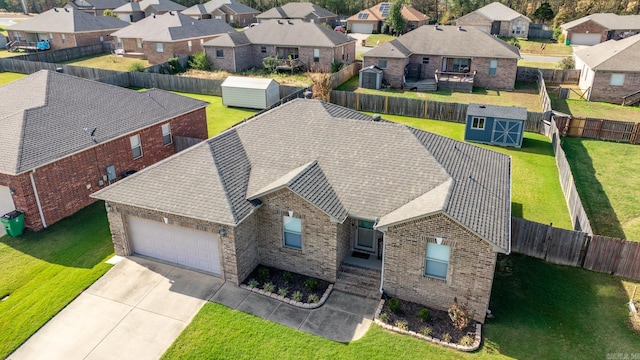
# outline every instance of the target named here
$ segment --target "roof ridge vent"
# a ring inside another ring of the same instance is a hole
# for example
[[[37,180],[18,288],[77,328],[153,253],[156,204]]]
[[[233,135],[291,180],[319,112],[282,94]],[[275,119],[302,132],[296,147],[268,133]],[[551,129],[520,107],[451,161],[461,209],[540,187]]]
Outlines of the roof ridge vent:
[[[60,12],[59,11],[57,7],[55,7],[52,9],[56,12]]]

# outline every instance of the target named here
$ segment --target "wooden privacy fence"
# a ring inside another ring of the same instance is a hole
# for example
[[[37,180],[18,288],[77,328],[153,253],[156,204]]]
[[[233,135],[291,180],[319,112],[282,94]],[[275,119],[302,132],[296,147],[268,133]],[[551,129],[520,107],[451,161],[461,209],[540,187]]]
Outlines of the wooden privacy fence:
[[[339,71],[331,75],[331,89],[334,89],[341,85],[353,77],[359,74],[362,67],[362,62],[355,62],[345,67]]]
[[[628,241],[596,235],[593,235],[589,246],[589,250],[585,259],[584,268],[595,271],[608,273],[619,276],[635,279],[640,279],[640,243]]]
[[[30,61],[38,62],[55,63],[70,61],[78,58],[108,53],[111,51],[112,43],[103,43],[92,45],[82,46],[63,49],[58,50],[42,51],[11,57],[11,59]]]
[[[542,111],[546,113],[551,114],[552,110],[551,101],[547,91],[546,84],[541,72],[538,71],[536,82],[538,89],[542,107]],[[545,120],[549,120],[548,118]]]
[[[528,67],[524,67],[518,66],[517,68],[516,79],[523,81],[535,81],[539,71],[542,77],[547,83],[560,84],[578,84],[580,78],[581,70],[577,69],[543,69]]]
[[[556,116],[556,123],[558,128],[562,135],[603,140],[607,140],[630,143],[640,143],[640,123],[601,119],[589,118],[580,118]]]
[[[121,73],[117,71],[69,65],[64,65],[52,63],[23,60],[19,60],[14,58],[4,58],[0,60],[0,71],[28,74],[31,74],[44,69],[47,70],[55,71],[60,68],[63,73],[78,77],[95,80]]]

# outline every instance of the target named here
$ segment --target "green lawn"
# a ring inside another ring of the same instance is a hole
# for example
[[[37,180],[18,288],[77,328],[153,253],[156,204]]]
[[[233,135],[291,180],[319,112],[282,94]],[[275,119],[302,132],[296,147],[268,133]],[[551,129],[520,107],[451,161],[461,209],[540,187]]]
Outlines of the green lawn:
[[[25,53],[17,52],[9,52],[9,51],[5,49],[1,49],[3,50],[0,50],[0,58],[5,58],[19,55],[23,55]]]
[[[630,144],[575,138],[564,137],[562,143],[572,170],[578,191],[594,232],[598,234],[614,237],[640,241],[640,194],[637,189],[640,188],[640,177],[638,173],[640,169],[640,146]]]
[[[130,58],[108,54],[102,54],[100,55],[92,56],[75,59],[71,61],[62,62],[62,64],[94,68],[98,68],[107,70],[124,71],[128,71],[132,64],[140,62],[146,67],[150,65],[147,60]]]
[[[497,275],[494,284],[491,308],[496,317],[483,328],[484,345],[478,352],[471,354],[454,351],[410,337],[388,332],[374,324],[362,339],[347,344],[339,343],[305,333],[212,303],[207,303],[164,355],[163,359],[389,359],[397,358],[408,359],[582,359],[595,358],[604,359],[607,353],[636,353],[640,345],[640,338],[629,331],[625,323],[627,312],[625,303],[629,297],[628,290],[634,285],[618,278],[580,269],[550,265],[536,259],[513,254],[509,259],[513,273]]]
[[[371,34],[366,40],[366,46],[371,47],[375,47],[383,44],[393,40],[397,37],[393,37],[395,36],[384,34]]]
[[[531,39],[527,40],[519,39],[520,48],[520,52],[526,54],[533,54],[545,56],[567,56],[572,55],[573,51],[571,46],[567,46],[563,43],[554,42],[549,39]]]
[[[572,225],[564,197],[560,186],[559,177],[551,144],[548,138],[540,134],[525,132],[522,149],[520,149],[480,144],[476,145],[494,150],[512,156],[512,215],[534,221],[547,224],[552,222],[555,227],[571,229]],[[464,124],[450,122],[389,115],[383,115],[383,118],[389,120],[452,138],[457,140],[464,141]]]
[[[528,67],[544,69],[560,69],[560,63],[552,62],[535,61],[527,60],[518,60],[518,61],[517,65],[523,67]]]
[[[15,349],[85,289],[103,275],[112,266],[103,262],[113,255],[113,246],[104,208],[104,202],[98,202],[55,224],[43,231],[35,233],[29,232],[18,238],[6,236],[0,238],[0,298],[10,295],[5,301],[0,302],[0,357],[4,358]]]
[[[4,72],[0,72],[0,86],[1,86],[24,77],[28,75],[25,74],[16,73]]]
[[[562,100],[558,99],[557,92],[552,88],[548,88],[548,90],[553,109],[565,113],[581,118],[593,118],[617,120],[623,121],[640,122],[640,107],[636,107],[624,106],[601,102],[591,102],[580,99],[576,93],[570,91],[569,95],[569,99]],[[571,87],[578,92],[582,93],[577,87]],[[569,87],[566,84],[562,87]]]

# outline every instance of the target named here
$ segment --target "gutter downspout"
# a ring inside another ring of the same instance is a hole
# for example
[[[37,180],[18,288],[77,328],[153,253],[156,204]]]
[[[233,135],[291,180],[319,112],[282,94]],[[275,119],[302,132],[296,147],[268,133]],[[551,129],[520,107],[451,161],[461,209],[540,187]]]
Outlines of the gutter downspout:
[[[32,187],[34,192],[36,202],[41,220],[42,224],[44,228],[47,228],[46,220],[45,219],[42,208],[38,193],[35,182],[33,174],[35,173],[35,170],[29,174],[31,182]]]
[[[385,237],[386,233],[385,232],[381,232],[383,233],[383,247],[382,252],[383,250],[382,258],[381,275],[379,292],[382,294],[383,293],[384,275],[384,271],[385,267],[384,266],[385,262],[386,250],[386,244]]]

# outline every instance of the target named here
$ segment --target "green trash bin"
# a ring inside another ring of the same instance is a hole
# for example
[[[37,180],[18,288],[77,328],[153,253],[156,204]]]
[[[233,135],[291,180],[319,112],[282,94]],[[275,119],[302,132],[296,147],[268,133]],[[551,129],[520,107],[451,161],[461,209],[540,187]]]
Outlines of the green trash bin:
[[[17,237],[23,234],[24,227],[24,215],[21,211],[15,210],[4,215],[0,219],[0,221],[3,225],[7,234],[13,237]]]
[[[570,39],[566,39],[565,41],[565,45],[567,46],[571,45],[571,41]]]

